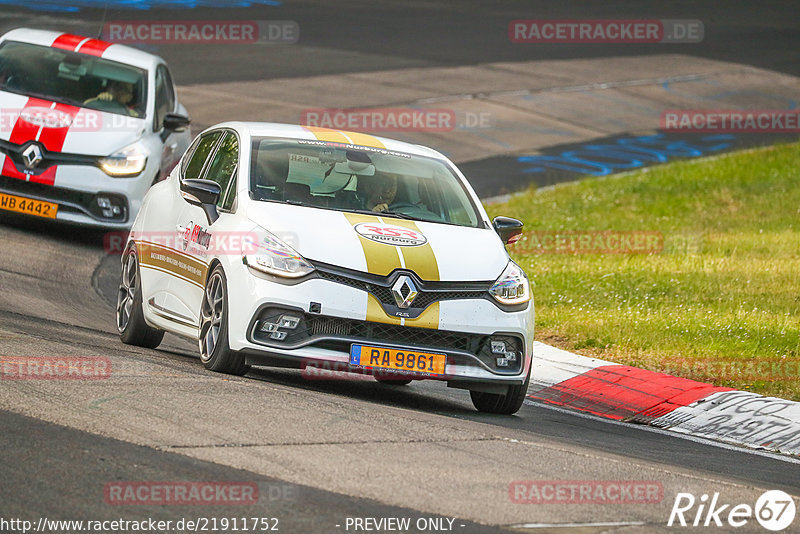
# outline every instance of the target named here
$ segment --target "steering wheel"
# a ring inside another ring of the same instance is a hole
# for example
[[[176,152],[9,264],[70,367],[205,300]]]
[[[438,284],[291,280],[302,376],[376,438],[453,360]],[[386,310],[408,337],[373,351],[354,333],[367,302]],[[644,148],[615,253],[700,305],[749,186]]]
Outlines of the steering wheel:
[[[110,112],[123,114],[128,115],[129,113],[127,106],[115,100],[104,100],[96,99],[87,104],[88,107],[102,111],[106,111]]]
[[[388,206],[390,211],[397,211],[404,208],[421,209],[420,207],[410,202],[399,202],[397,203],[393,203]]]
[[[438,221],[443,221],[442,217],[436,214],[425,207],[405,201],[389,205],[389,211],[392,211],[414,217],[416,217],[433,222]]]

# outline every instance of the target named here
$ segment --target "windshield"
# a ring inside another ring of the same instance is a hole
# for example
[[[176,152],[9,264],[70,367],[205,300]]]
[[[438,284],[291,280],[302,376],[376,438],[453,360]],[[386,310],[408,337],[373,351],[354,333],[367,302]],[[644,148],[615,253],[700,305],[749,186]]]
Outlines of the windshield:
[[[475,227],[479,225],[480,217],[460,180],[444,162],[435,159],[380,149],[319,141],[293,140],[278,140],[274,138],[254,138],[252,151],[251,190],[256,200],[275,201],[338,210],[375,213],[410,219]]]
[[[96,57],[54,48],[13,41],[6,41],[0,45],[0,90],[26,95],[117,114],[144,118],[146,106],[146,72],[142,69]]]

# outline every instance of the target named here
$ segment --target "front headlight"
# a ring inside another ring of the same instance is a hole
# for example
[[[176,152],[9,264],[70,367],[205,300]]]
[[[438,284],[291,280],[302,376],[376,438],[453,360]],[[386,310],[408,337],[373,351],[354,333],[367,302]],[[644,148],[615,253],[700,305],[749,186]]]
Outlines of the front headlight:
[[[312,272],[314,267],[289,246],[272,234],[263,229],[259,229],[250,233],[243,241],[243,260],[245,264],[252,268],[268,274],[290,278],[299,278]]]
[[[509,261],[508,265],[500,276],[490,288],[489,292],[499,303],[509,305],[523,304],[529,301],[531,297],[529,282],[525,273],[515,262]]]
[[[148,154],[137,143],[124,148],[107,157],[103,157],[99,159],[100,168],[107,174],[113,177],[133,177],[141,173],[144,169],[146,165]]]

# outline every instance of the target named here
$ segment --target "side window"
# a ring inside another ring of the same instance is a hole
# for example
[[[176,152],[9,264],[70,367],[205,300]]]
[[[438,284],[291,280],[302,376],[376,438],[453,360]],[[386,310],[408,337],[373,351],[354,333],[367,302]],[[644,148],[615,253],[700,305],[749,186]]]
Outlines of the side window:
[[[201,138],[199,137],[195,138],[186,151],[181,161],[181,167],[180,176],[182,177],[186,174],[187,167],[197,146],[200,142]]]
[[[230,210],[233,205],[235,197],[235,179],[238,161],[238,141],[236,136],[233,132],[228,132],[222,141],[211,162],[206,178],[214,181],[218,183],[222,192],[218,204],[219,207],[226,210]]]
[[[187,161],[184,171],[183,178],[188,178],[192,179],[201,178],[205,163],[216,144],[222,134],[222,131],[214,131],[203,136],[196,145],[193,153]]]
[[[157,131],[161,130],[164,118],[166,114],[174,111],[176,103],[174,88],[171,76],[167,68],[163,65],[159,65],[156,71],[155,86],[155,99],[154,130]]]

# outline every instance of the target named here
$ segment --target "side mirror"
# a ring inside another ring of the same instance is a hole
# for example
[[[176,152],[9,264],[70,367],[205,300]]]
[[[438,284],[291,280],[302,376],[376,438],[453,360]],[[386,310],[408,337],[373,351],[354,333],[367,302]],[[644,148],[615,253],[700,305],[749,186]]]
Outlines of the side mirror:
[[[213,181],[200,179],[185,179],[180,181],[180,188],[182,197],[190,204],[201,207],[204,211],[207,217],[209,224],[213,224],[219,217],[218,211],[216,206],[221,194],[221,190],[220,185]]]
[[[521,238],[522,234],[523,223],[517,219],[499,216],[493,219],[492,223],[495,230],[497,232],[504,244],[509,245],[513,244]]]
[[[167,113],[164,118],[163,123],[163,130],[160,135],[163,142],[169,134],[173,132],[180,132],[185,130],[191,122],[191,119],[187,116],[176,113]]]

